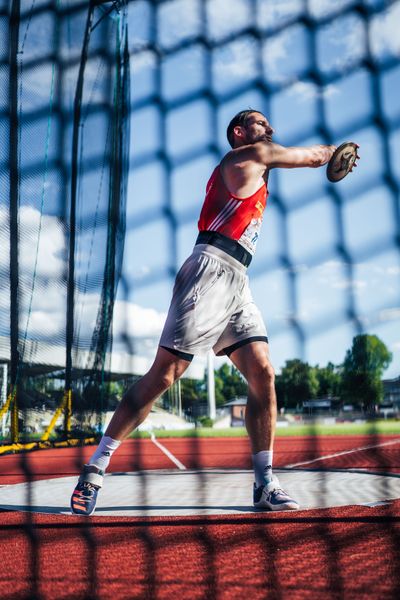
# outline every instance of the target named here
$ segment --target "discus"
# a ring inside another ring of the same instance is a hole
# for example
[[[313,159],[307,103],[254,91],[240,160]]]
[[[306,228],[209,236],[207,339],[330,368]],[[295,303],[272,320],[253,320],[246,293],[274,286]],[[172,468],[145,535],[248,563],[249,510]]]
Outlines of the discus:
[[[327,177],[330,182],[337,182],[343,179],[353,168],[357,166],[356,159],[359,158],[358,153],[358,144],[351,142],[344,142],[335,151],[330,160],[327,166]]]

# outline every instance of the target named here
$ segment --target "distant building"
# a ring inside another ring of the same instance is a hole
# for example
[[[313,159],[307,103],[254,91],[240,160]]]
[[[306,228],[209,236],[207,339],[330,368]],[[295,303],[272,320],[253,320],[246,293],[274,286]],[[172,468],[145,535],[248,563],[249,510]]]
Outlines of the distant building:
[[[231,423],[231,427],[241,427],[245,426],[245,416],[247,401],[247,397],[239,397],[225,404],[224,406],[230,408]]]
[[[398,417],[400,413],[400,377],[396,378],[382,381],[384,389],[384,395],[383,402],[379,405],[378,412],[379,416],[384,416],[384,418],[389,418]]]
[[[340,399],[336,397],[323,397],[325,398],[310,399],[302,402],[302,407],[303,413],[314,414],[324,414],[333,411],[339,410],[340,406]]]
[[[383,380],[384,394],[383,404],[387,406],[392,406],[400,410],[400,376],[393,379]]]
[[[247,397],[239,397],[232,400],[224,405],[224,409],[228,408],[230,412],[230,427],[245,427],[245,418],[247,402]],[[283,409],[281,409],[281,414],[278,416],[276,426],[279,427],[284,427],[288,426],[288,422],[283,415]]]

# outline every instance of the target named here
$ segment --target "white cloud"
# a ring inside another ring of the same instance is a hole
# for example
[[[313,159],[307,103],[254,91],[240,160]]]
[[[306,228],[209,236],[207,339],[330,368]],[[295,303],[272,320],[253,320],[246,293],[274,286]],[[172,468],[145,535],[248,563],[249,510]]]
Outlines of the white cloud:
[[[65,314],[60,313],[61,306],[58,304],[58,311],[52,314],[44,310],[33,310],[29,322],[29,332],[28,330],[29,337],[36,335],[54,336],[58,336],[62,333],[64,333],[65,327]],[[24,325],[20,330],[25,331]]]
[[[343,279],[339,279],[335,281],[334,280],[331,284],[333,288],[342,289],[349,289],[353,288],[355,290],[359,290],[364,288],[367,287],[367,282],[363,280],[352,280],[345,278]]]
[[[261,22],[264,27],[273,27],[281,24],[290,19],[302,14],[304,5],[303,0],[270,0],[267,2],[259,2],[259,14],[258,16]]]
[[[51,102],[51,92],[54,88],[55,82],[53,70],[53,65],[49,62],[40,65],[42,66],[38,69],[25,69],[23,73],[21,88],[22,92],[22,110],[27,111],[34,110],[40,108],[49,107]]]
[[[199,34],[201,30],[201,13],[199,0],[170,0],[159,5],[158,13],[158,36],[161,46],[169,47],[173,46],[183,40]]]
[[[400,56],[400,38],[399,34],[400,12],[400,2],[395,2],[389,9],[374,16],[370,24],[369,34],[372,54],[378,58],[387,53],[396,57]]]
[[[318,282],[329,286],[334,284],[338,279],[342,279],[345,265],[342,261],[331,260],[325,262],[321,264],[316,268],[317,278]]]
[[[247,37],[235,41],[222,47],[214,52],[213,73],[216,80],[220,85],[225,79],[232,80],[232,78],[244,78],[249,79],[257,74],[256,55],[256,43],[254,38]]]
[[[61,255],[65,248],[65,244],[63,232],[60,222],[54,217],[43,215],[41,220],[39,211],[30,206],[22,206],[19,213],[20,217],[20,267],[22,271],[33,272],[37,254],[37,273],[42,276],[52,277],[59,277],[63,271],[63,261]]]
[[[135,352],[146,355],[154,354],[166,317],[166,313],[161,313],[153,309],[117,300],[114,305],[113,322],[113,334],[114,346],[117,351],[128,351],[125,341],[126,337],[131,340]],[[54,337],[58,344],[65,336],[66,303],[65,290],[60,291],[52,283],[45,287],[45,293],[35,294],[28,326],[28,339]],[[84,294],[77,292],[75,299],[75,330],[76,340],[84,348],[91,339],[96,323],[100,299],[100,295],[95,293],[89,294]],[[27,313],[26,308],[21,318],[21,337],[25,333]],[[140,339],[140,348],[137,347]]]
[[[379,314],[379,321],[383,322],[387,321],[391,321],[400,320],[400,307],[395,307],[393,308],[389,308],[381,310]]]
[[[61,255],[64,249],[64,239],[62,227],[57,219],[48,215],[43,215],[41,222],[41,232],[39,237],[40,213],[34,207],[24,205],[20,207],[19,216],[20,243],[19,248],[19,263],[21,272],[33,273],[36,259],[36,252],[38,252],[37,265],[37,274],[43,276],[56,276],[61,274],[63,266]],[[2,251],[0,255],[0,266],[8,268],[9,260],[9,240],[8,211],[0,206],[0,240]]]
[[[162,330],[166,317],[166,313],[162,313],[150,308],[145,308],[135,304],[122,301],[116,301],[114,309],[114,337],[126,334],[132,337],[158,337]]]
[[[290,31],[286,29],[281,33],[274,36],[266,42],[264,47],[263,58],[268,78],[277,82],[286,80],[286,75],[281,69],[281,64],[289,58],[289,46],[292,40]]]
[[[132,76],[134,77],[142,71],[149,69],[154,69],[157,64],[157,58],[155,53],[151,51],[137,51],[134,47],[133,49],[134,53],[130,64],[131,68]]]
[[[303,263],[297,263],[299,264],[295,264],[288,268],[287,270],[291,273],[299,274],[307,272],[309,269],[308,265],[307,265]]]
[[[366,49],[366,35],[365,24],[361,18],[353,14],[339,18],[325,28],[326,36],[326,40],[334,51],[330,60],[329,66],[339,70],[345,70],[350,66],[357,62],[365,55]]]
[[[326,99],[335,95],[339,94],[338,87],[333,84],[329,84],[323,87],[322,88],[311,82],[302,81],[298,81],[292,85],[289,91],[290,94],[298,97],[300,101],[307,101],[311,99],[317,98],[321,98]]]
[[[308,5],[309,12],[312,17],[318,19],[326,17],[331,14],[334,14],[339,12],[344,8],[354,2],[354,0],[335,0],[334,2],[331,0],[309,0]]]
[[[9,226],[8,219],[9,221],[8,212],[4,208],[0,206],[0,249],[1,247],[0,256],[0,268],[4,269],[8,269],[9,263]]]
[[[281,321],[290,325],[294,322],[292,320],[301,321],[304,323],[311,322],[313,314],[314,314],[312,309],[316,307],[311,305],[315,303],[310,303],[307,308],[299,309],[296,313],[290,312],[285,312],[277,313],[272,316],[273,320],[277,321]]]
[[[89,98],[91,103],[104,102],[107,97],[107,88],[104,84],[104,77],[106,77],[106,64],[104,58],[97,56],[91,56],[88,60],[85,66],[84,81],[84,102],[88,102]],[[73,103],[79,71],[79,64],[74,64],[65,70],[64,81],[64,85],[69,94],[68,101]]]
[[[31,206],[22,206],[20,210],[20,228],[21,236],[19,248],[20,252],[20,333],[23,337],[28,326],[28,339],[42,339],[47,337],[58,336],[58,344],[65,336],[66,303],[66,285],[62,277],[65,266],[64,258],[65,242],[61,225],[55,216],[42,215],[40,238],[39,233],[40,212]],[[116,339],[124,335],[134,338],[158,338],[161,332],[166,317],[166,313],[160,313],[155,310],[117,300],[114,309],[114,335]],[[76,330],[82,340],[90,340],[96,323],[101,291],[99,287],[98,292],[83,293],[77,288],[75,300]],[[9,257],[8,242],[9,233],[7,225],[8,212],[0,206],[0,220],[1,266],[5,280],[0,287],[0,323],[3,329],[7,330],[9,326],[9,311],[10,301],[7,269]],[[36,278],[34,288],[32,285],[37,251]],[[155,348],[155,342],[151,342],[151,349]],[[146,344],[141,342],[141,348]],[[30,311],[28,324],[28,311]]]
[[[149,274],[151,270],[149,266],[144,264],[140,266],[139,273],[141,277],[143,277]]]
[[[377,276],[390,277],[398,277],[400,274],[400,266],[393,264],[378,264],[370,262],[362,262],[358,263],[353,263],[355,268],[363,269]]]
[[[400,272],[400,268],[396,265],[382,266],[369,262],[353,263],[352,268],[355,276],[352,280],[347,277],[347,266],[344,262],[332,260],[321,264],[316,268],[317,278],[318,282],[328,287],[340,289],[352,289],[359,293],[365,291],[374,292],[378,287],[381,293],[393,289],[390,285],[393,281],[394,277],[398,278]]]
[[[208,0],[207,5],[207,11],[209,35],[211,38],[220,39],[229,34],[240,31],[250,23],[251,19],[250,3],[246,0],[230,0],[228,3],[227,0]]]
[[[57,77],[57,66],[48,61],[42,65],[39,69],[25,69],[23,72],[22,84],[21,88],[22,92],[22,110],[25,112],[44,108],[49,111],[52,101],[54,105],[55,100],[51,95],[56,93]],[[104,71],[106,64],[104,60],[97,56],[89,58],[85,66],[85,77],[84,98],[86,102],[89,97],[91,102],[102,102],[105,98],[105,88],[103,84],[104,75]],[[62,101],[65,106],[72,106],[74,97],[79,70],[79,64],[74,64],[63,70],[63,96]]]

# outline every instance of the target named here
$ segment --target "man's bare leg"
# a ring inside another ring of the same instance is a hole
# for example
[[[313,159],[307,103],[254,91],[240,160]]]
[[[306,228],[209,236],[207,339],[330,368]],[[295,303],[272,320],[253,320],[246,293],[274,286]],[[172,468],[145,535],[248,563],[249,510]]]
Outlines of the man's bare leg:
[[[297,510],[299,506],[280,486],[277,477],[272,475],[273,446],[275,434],[277,410],[276,396],[274,384],[274,371],[269,359],[267,342],[251,342],[239,348],[230,355],[231,360],[248,381],[248,399],[246,411],[246,427],[251,441],[252,455],[256,481],[253,494],[253,501],[256,508],[271,510]]]
[[[180,358],[159,346],[155,360],[150,370],[127,391],[116,410],[108,427],[96,450],[84,467],[71,498],[71,509],[74,514],[88,516],[94,513],[98,491],[102,486],[104,473],[109,463],[113,453],[124,439],[144,420],[150,411],[154,401],[164,392],[183,374],[190,362]]]
[[[250,440],[253,456],[261,451],[272,451],[273,447],[276,425],[277,407],[274,380],[274,371],[269,359],[268,346],[267,342],[257,341],[246,344],[234,351],[229,357],[248,382],[248,398],[245,421]]]
[[[145,420],[155,400],[171,386],[185,371],[191,362],[182,359],[159,346],[155,360],[149,371],[145,375],[132,385],[124,395],[111,420],[104,435],[116,440],[122,441]]]

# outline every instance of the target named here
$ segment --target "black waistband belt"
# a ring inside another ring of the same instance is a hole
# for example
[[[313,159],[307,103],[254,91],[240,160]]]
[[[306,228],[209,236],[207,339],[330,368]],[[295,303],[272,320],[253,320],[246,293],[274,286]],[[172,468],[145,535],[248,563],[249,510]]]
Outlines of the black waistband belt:
[[[242,246],[238,242],[227,237],[217,232],[209,231],[200,231],[195,244],[210,244],[224,251],[228,254],[233,257],[246,267],[250,265],[253,256]]]

